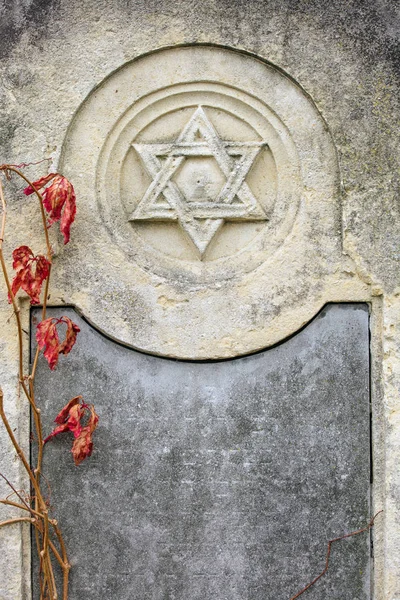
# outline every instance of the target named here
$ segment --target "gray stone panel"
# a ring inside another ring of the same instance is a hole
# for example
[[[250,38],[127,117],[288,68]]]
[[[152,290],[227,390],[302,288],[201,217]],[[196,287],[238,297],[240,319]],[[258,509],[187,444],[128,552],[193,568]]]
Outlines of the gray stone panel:
[[[326,540],[364,525],[369,519],[370,479],[369,347],[368,308],[363,304],[328,305],[306,328],[279,346],[253,355],[220,362],[182,362],[139,353],[107,339],[78,316],[73,309],[49,309],[49,315],[69,315],[82,329],[71,355],[61,358],[56,371],[51,373],[41,357],[37,377],[37,397],[43,409],[45,432],[49,432],[57,412],[74,395],[83,394],[87,402],[93,402],[100,417],[93,456],[77,468],[72,462],[70,434],[61,436],[46,446],[45,473],[51,483],[51,503],[65,535],[72,564],[70,600],[287,600],[318,574],[325,564]],[[313,600],[367,600],[370,596],[370,561],[369,534],[363,534],[334,545],[329,572],[304,597]],[[40,318],[39,310],[33,310],[33,319]]]

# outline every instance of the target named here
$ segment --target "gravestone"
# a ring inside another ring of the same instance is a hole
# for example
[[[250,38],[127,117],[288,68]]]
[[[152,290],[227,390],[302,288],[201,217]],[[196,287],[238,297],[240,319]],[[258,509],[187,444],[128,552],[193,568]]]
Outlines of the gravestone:
[[[298,334],[275,348],[232,360],[206,362],[178,361],[140,353],[111,341],[88,324],[72,309],[50,309],[49,316],[67,315],[82,328],[75,351],[51,373],[42,357],[37,376],[38,401],[44,410],[46,431],[52,430],[51,418],[72,395],[83,394],[86,402],[94,402],[101,421],[95,436],[95,452],[85,466],[74,467],[69,451],[72,439],[58,438],[47,445],[44,468],[51,482],[51,500],[63,516],[63,529],[72,564],[70,600],[85,598],[208,600],[286,600],[323,569],[327,540],[340,532],[359,528],[369,519],[370,479],[368,308],[361,304],[329,305]],[[334,547],[329,574],[307,593],[310,599],[367,600],[370,596],[370,566],[369,533]],[[33,326],[40,318],[40,310],[33,311]]]
[[[103,597],[153,599],[285,599],[313,578],[323,563],[326,539],[365,523],[369,516],[370,472],[369,460],[368,319],[366,308],[359,304],[330,306],[300,333],[275,349],[265,350],[297,332],[332,296],[341,262],[339,174],[335,148],[317,108],[300,87],[277,68],[253,56],[225,48],[203,45],[160,50],[126,64],[99,85],[77,111],[64,142],[60,169],[73,180],[86,208],[74,231],[90,245],[75,245],[70,259],[83,266],[70,284],[86,294],[83,316],[126,349],[102,337],[83,322],[77,350],[52,379],[38,371],[37,391],[48,415],[59,412],[55,404],[67,382],[71,395],[88,392],[101,414],[98,453],[84,481],[67,458],[45,463],[52,482],[55,503],[65,515],[64,528],[77,570],[71,576],[71,599]],[[366,535],[337,551],[336,571],[310,593],[316,598],[369,598],[369,550]]]
[[[334,3],[246,0],[182,0],[14,1],[0,9],[2,162],[23,163],[31,180],[56,170],[71,179],[77,195],[77,215],[66,247],[55,227],[49,229],[54,262],[48,314],[68,314],[82,328],[74,349],[51,374],[40,357],[36,390],[48,434],[58,411],[76,393],[95,404],[100,417],[92,458],[75,468],[67,434],[46,445],[44,477],[49,478],[51,514],[60,522],[71,561],[71,599],[161,600],[288,600],[324,569],[327,539],[367,526],[372,515],[383,509],[372,530],[333,545],[329,572],[303,596],[320,600],[400,600],[399,435],[400,320],[398,198],[398,12],[391,0],[363,3],[338,0]],[[34,600],[37,582],[28,524],[0,529],[0,600]],[[29,452],[29,413],[16,388],[18,350],[6,292],[0,288],[1,346],[0,382],[14,433]],[[36,206],[12,185],[8,202],[6,253],[28,240],[35,253],[45,250]],[[0,467],[19,489],[29,490],[29,482],[0,427]],[[39,314],[19,292],[26,366]],[[1,498],[10,493],[1,479]],[[1,518],[14,517],[0,505]]]

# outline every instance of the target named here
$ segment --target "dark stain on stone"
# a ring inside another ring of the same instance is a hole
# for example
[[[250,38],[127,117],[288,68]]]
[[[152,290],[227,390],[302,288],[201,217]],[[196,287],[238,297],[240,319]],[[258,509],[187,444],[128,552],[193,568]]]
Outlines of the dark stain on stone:
[[[45,35],[55,16],[63,0],[33,0],[25,4],[20,0],[16,0],[7,3],[8,7],[5,10],[0,23],[0,59],[4,59],[11,54],[14,48],[18,43],[24,31],[29,31],[31,38],[31,44],[34,45],[41,37]]]
[[[18,125],[13,118],[7,115],[2,114],[3,111],[0,111],[0,114],[2,118],[1,123],[1,142],[3,150],[3,156],[6,158],[9,152],[10,144],[12,140],[17,129]]]
[[[224,16],[220,23],[244,22],[248,18],[255,27],[254,31],[267,28],[266,35],[273,33],[268,25],[271,17],[282,13],[286,14],[287,35],[284,40],[289,44],[291,36],[296,36],[296,30],[301,28],[301,18],[305,17],[309,21],[314,19],[319,29],[333,32],[336,37],[340,37],[343,41],[347,38],[348,42],[359,51],[360,55],[375,64],[381,59],[390,62],[395,72],[400,76],[400,43],[399,39],[400,25],[400,14],[397,0],[378,0],[374,2],[367,0],[338,0],[333,3],[325,3],[318,0],[273,0],[266,2],[262,0],[221,0],[219,4],[219,10]]]
[[[349,43],[367,60],[375,64],[383,59],[390,63],[395,73],[400,74],[400,44],[399,40],[400,18],[397,0],[378,0],[374,2],[367,0],[340,0],[327,4],[317,0],[224,0],[220,0],[217,4],[204,2],[200,8],[198,1],[184,0],[178,3],[171,0],[143,2],[139,0],[128,2],[124,0],[108,0],[107,6],[113,5],[115,11],[130,17],[139,17],[143,19],[147,14],[169,15],[175,18],[178,14],[183,21],[201,24],[211,11],[215,14],[215,21],[220,23],[221,34],[227,35],[234,25],[248,25],[253,30],[253,36],[249,43],[254,49],[257,45],[257,39],[261,40],[274,34],[270,19],[277,16],[283,16],[287,33],[282,44],[290,43],[290,39],[296,36],[296,32],[301,26],[301,17],[315,21],[318,28],[334,35]],[[60,8],[71,11],[82,2],[75,0],[32,0],[25,6],[21,0],[13,0],[4,11],[0,26],[0,57],[4,58],[10,54],[20,39],[23,31],[29,31],[33,44],[43,37],[57,17]],[[95,27],[105,9],[100,1],[97,8],[91,6],[91,20]],[[209,3],[210,10],[206,11]]]

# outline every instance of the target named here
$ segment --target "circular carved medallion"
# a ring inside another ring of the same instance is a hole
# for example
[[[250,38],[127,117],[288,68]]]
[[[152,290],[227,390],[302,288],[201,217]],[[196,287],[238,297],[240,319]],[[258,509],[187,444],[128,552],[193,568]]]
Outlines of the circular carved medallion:
[[[253,269],[280,245],[292,226],[301,196],[299,165],[295,147],[286,126],[263,101],[236,87],[204,80],[172,85],[156,90],[135,102],[113,128],[103,149],[99,166],[99,200],[105,221],[111,224],[110,233],[132,259],[162,276],[176,276],[176,269],[196,280],[221,278]]]
[[[257,349],[285,337],[310,318],[330,297],[328,281],[341,259],[340,234],[339,175],[335,149],[326,126],[310,97],[283,71],[251,54],[211,45],[191,45],[158,50],[127,63],[100,83],[77,111],[64,143],[60,169],[75,182],[80,203],[82,234],[91,246],[93,271],[87,278],[88,296],[83,302],[81,289],[76,295],[87,317],[120,340],[151,352],[193,358],[230,356]]]

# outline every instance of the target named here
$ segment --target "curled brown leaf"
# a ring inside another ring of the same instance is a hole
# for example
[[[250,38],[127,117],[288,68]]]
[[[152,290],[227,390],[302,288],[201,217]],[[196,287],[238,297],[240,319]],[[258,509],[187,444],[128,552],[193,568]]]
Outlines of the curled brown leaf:
[[[58,362],[59,354],[68,354],[71,350],[75,343],[77,334],[80,330],[78,326],[74,323],[66,316],[59,318],[48,318],[37,325],[36,339],[40,349],[44,349],[44,355],[48,363],[51,370],[54,370]],[[63,342],[60,343],[57,326],[62,323],[67,325],[66,337]]]
[[[70,431],[73,435],[75,439],[71,450],[73,455],[75,464],[78,465],[86,458],[92,455],[93,447],[93,442],[92,437],[98,423],[99,418],[94,409],[94,406],[83,402],[82,396],[78,396],[71,399],[63,408],[57,416],[55,420],[57,425],[51,433],[44,440],[44,444],[61,433]],[[85,426],[82,425],[82,420],[88,412],[90,413],[89,420]]]

